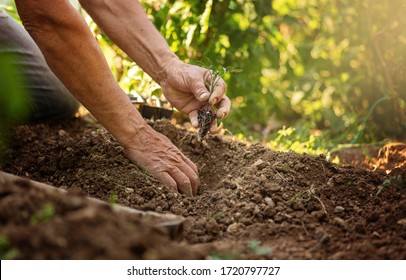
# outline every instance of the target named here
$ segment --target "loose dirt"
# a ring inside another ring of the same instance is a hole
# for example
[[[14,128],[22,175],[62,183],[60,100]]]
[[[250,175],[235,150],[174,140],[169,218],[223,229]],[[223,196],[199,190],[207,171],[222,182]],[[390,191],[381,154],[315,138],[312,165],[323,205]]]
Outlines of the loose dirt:
[[[13,134],[10,148],[1,170],[67,190],[67,194],[50,194],[32,190],[26,181],[0,182],[0,253],[4,257],[34,259],[218,259],[406,259],[406,163],[405,147],[389,148],[376,155],[380,168],[371,166],[337,165],[325,160],[325,155],[315,156],[270,150],[260,145],[237,141],[230,136],[207,135],[204,143],[197,141],[197,133],[173,125],[166,120],[150,123],[153,128],[165,135],[190,158],[195,162],[199,169],[201,186],[196,197],[189,198],[170,190],[129,161],[113,137],[99,125],[81,118],[57,124],[40,124],[18,127]],[[173,239],[166,230],[145,219],[113,211],[112,207],[88,205],[84,196],[91,197],[141,210],[175,214],[185,218],[182,235]],[[396,150],[396,163],[391,155],[391,150]]]

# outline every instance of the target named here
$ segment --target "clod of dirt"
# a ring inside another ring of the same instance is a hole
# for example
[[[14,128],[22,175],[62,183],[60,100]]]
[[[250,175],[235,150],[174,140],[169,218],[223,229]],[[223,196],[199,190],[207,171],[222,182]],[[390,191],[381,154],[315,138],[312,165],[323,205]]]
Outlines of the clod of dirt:
[[[14,258],[23,259],[181,259],[194,259],[199,257],[197,253],[186,246],[169,240],[177,236],[168,225],[176,222],[166,222],[155,224],[151,222],[151,216],[145,217],[128,212],[116,211],[114,207],[108,204],[100,203],[87,199],[83,194],[72,192],[62,192],[57,189],[39,188],[34,182],[18,178],[14,179],[7,178],[5,174],[0,172],[0,238],[2,242],[0,248],[0,259]]]
[[[198,127],[199,125],[198,140],[202,141],[205,136],[206,136],[214,122],[216,118],[216,115],[209,110],[207,109],[202,109],[202,108],[198,110]]]

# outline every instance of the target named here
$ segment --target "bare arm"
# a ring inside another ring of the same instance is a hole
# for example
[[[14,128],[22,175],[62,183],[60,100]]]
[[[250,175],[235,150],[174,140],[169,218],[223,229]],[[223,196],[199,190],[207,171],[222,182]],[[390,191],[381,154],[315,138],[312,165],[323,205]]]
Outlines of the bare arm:
[[[197,127],[197,110],[209,102],[218,107],[217,116],[221,118],[228,114],[230,107],[230,100],[225,96],[226,86],[223,80],[220,80],[209,100],[208,90],[205,86],[205,81],[209,81],[210,77],[208,70],[195,66],[182,63],[170,49],[167,43],[147,17],[143,8],[137,0],[80,0],[81,4],[95,21],[110,38],[124,51],[145,71],[156,81],[161,85],[164,94],[174,107],[189,115],[193,125]]]
[[[125,52],[145,71],[156,81],[160,83],[166,78],[165,65],[178,58],[170,49],[163,37],[159,33],[147,17],[141,4],[136,0],[120,0],[116,1],[112,0],[79,0],[80,3],[98,25],[110,38],[114,42]]]
[[[164,136],[156,132],[148,126],[116,82],[96,41],[93,37],[86,23],[76,10],[71,6],[68,0],[16,0],[17,8],[23,23],[27,30],[41,49],[51,69],[72,93],[115,137],[124,148],[127,155],[133,162],[137,163],[166,184],[188,195],[196,194],[199,182],[197,169],[195,165],[187,158]],[[155,65],[154,58],[150,65]],[[158,50],[151,50],[152,53]]]

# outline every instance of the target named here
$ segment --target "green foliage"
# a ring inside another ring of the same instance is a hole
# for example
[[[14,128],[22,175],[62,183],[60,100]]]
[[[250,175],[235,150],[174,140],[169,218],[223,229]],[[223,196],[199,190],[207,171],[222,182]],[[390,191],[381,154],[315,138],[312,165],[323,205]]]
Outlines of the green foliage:
[[[15,259],[18,253],[18,251],[12,247],[7,237],[3,235],[0,235],[0,259],[2,260],[6,260]]]
[[[0,102],[1,106],[0,113],[0,158],[4,148],[4,144],[2,142],[6,136],[8,128],[14,124],[24,121],[28,115],[27,103],[28,104],[27,96],[24,85],[24,80],[19,69],[14,62],[20,58],[7,52],[0,52]],[[0,4],[0,8],[8,12],[11,16],[17,20],[19,20],[14,1],[3,1]],[[0,49],[6,46],[0,45]]]
[[[55,215],[55,209],[53,205],[49,203],[47,203],[37,212],[32,216],[30,220],[30,224],[34,225],[42,222],[46,222],[52,219]]]
[[[171,49],[184,61],[195,64],[208,58],[215,65],[230,65],[244,71],[238,75],[224,74],[228,87],[228,95],[232,100],[232,110],[224,122],[225,127],[234,134],[251,139],[260,139],[276,148],[318,152],[340,144],[374,142],[390,137],[404,140],[406,128],[406,22],[406,3],[402,0],[379,1],[375,0],[352,1],[348,0],[204,0],[143,0],[143,4],[151,20],[167,41]],[[153,94],[160,97],[160,87],[138,67],[102,33],[86,14],[82,11],[101,46],[120,86],[128,93],[136,93],[146,98]],[[295,129],[288,135],[277,130],[284,125]],[[275,122],[282,126],[268,125]]]
[[[20,19],[18,14],[16,8],[15,2],[12,0],[1,0],[0,3],[0,8],[4,10],[9,14],[16,20],[20,22]]]
[[[215,87],[222,77],[229,73],[237,73],[242,71],[240,69],[236,69],[230,66],[225,67],[223,66],[215,66],[211,61],[207,59],[205,60],[208,60],[208,64],[201,62],[197,63],[202,67],[210,70],[210,75],[211,75],[210,79],[210,83],[206,82],[206,86],[210,93],[210,97],[213,92]]]
[[[21,76],[19,71],[13,62],[13,61],[19,58],[17,58],[5,53],[0,53],[0,102],[2,106],[0,113],[0,120],[9,120],[13,119],[17,121],[22,119],[26,117],[27,112],[26,108],[25,93],[24,89],[21,85],[23,84],[23,80]]]
[[[1,159],[6,148],[7,138],[9,128],[14,125],[24,121],[28,117],[27,103],[28,105],[26,93],[23,86],[23,80],[18,69],[13,62],[17,58],[8,54],[0,52],[0,102],[1,106],[0,113],[0,159]]]
[[[378,1],[277,0],[272,1],[264,0],[249,1],[235,0],[189,0],[177,1],[171,0],[151,1],[147,0],[143,3],[151,19],[176,54],[186,62],[194,63],[208,58],[216,65],[230,65],[243,70],[243,74],[223,76],[228,84],[228,94],[233,102],[233,108],[229,116],[224,122],[225,126],[235,134],[241,133],[259,139],[270,119],[274,118],[288,126],[296,127],[304,123],[308,132],[322,130],[326,139],[335,143],[356,143],[376,141],[388,137],[402,137],[406,128],[403,116],[406,106],[405,54],[406,50],[406,19],[402,15],[406,10],[405,4],[402,0]],[[146,76],[131,65],[127,82],[128,89],[140,92],[149,88],[141,82]],[[265,135],[272,138],[274,134]]]
[[[298,129],[291,127],[284,127],[277,131],[277,136],[268,143],[268,146],[272,149],[276,150],[287,151],[292,150],[298,153],[304,153],[316,155],[323,153],[327,153],[327,149],[329,144],[325,142],[327,138],[312,132],[309,128],[303,127],[302,129]]]

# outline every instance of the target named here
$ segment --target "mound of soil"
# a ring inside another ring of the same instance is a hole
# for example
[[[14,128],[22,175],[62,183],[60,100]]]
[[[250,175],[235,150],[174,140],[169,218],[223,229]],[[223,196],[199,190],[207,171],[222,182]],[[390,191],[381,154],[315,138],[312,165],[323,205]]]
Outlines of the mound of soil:
[[[26,259],[149,259],[178,259],[199,258],[199,256],[180,244],[170,242],[171,233],[163,225],[163,218],[144,215],[116,209],[114,206],[89,200],[83,195],[73,192],[62,192],[57,189],[48,189],[38,188],[33,182],[16,177],[16,179],[0,173],[0,195],[1,199],[0,208],[0,255],[1,259],[16,257]]]
[[[197,140],[197,134],[163,120],[150,123],[153,128],[166,136],[190,158],[195,162],[199,169],[201,186],[196,197],[189,198],[172,191],[131,163],[124,155],[122,149],[107,131],[96,123],[78,119],[58,124],[41,124],[19,127],[14,131],[12,144],[2,170],[20,176],[49,184],[76,193],[57,198],[30,192],[19,182],[13,187],[0,183],[0,235],[9,241],[8,248],[15,249],[15,258],[86,258],[144,258],[179,259],[183,258],[280,259],[406,259],[406,175],[404,164],[393,174],[378,169],[374,172],[349,165],[339,166],[325,160],[325,156],[300,155],[292,152],[275,152],[260,145],[240,142],[230,137],[209,134],[204,144]],[[145,211],[176,214],[185,218],[182,240],[171,240],[165,230],[157,228],[143,219],[125,216],[106,207],[92,211],[97,214],[82,214],[71,205],[71,199],[80,199],[78,192],[83,195]],[[32,217],[42,210],[46,202],[55,206],[55,214],[44,221],[32,224]]]
[[[398,172],[402,173],[402,170],[406,170],[406,143],[390,143],[381,147],[370,145],[364,145],[360,147],[356,147],[346,148],[332,154],[332,158],[338,157],[340,162],[339,163],[353,165],[362,168],[372,170],[383,170],[388,174],[392,172],[393,174]]]

